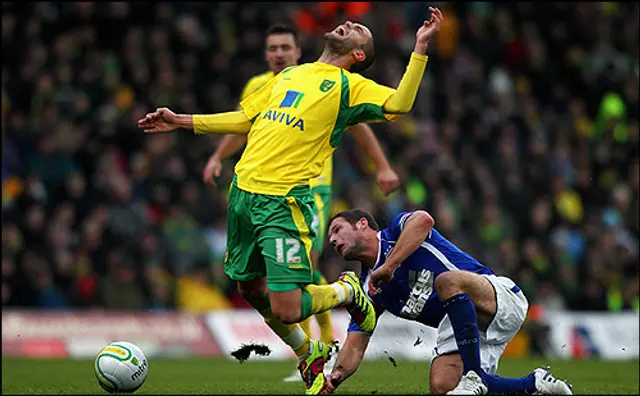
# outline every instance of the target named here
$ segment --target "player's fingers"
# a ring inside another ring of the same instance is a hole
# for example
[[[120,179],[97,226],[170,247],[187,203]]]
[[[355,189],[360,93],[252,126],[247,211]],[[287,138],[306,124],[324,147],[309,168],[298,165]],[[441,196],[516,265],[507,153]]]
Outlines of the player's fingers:
[[[139,125],[140,124],[149,123],[151,119],[150,118],[148,113],[146,116],[138,120]]]
[[[205,167],[204,171],[203,169],[203,174],[202,179],[205,184],[209,184],[209,181],[212,177],[212,175],[210,167]]]
[[[160,131],[156,128],[148,128],[143,130],[144,133],[156,133]]]
[[[220,166],[217,166],[213,168],[213,175],[216,177],[220,177],[222,169]]]
[[[374,283],[373,278],[374,277],[370,278],[368,286],[370,295],[373,296],[377,294],[377,289]]]

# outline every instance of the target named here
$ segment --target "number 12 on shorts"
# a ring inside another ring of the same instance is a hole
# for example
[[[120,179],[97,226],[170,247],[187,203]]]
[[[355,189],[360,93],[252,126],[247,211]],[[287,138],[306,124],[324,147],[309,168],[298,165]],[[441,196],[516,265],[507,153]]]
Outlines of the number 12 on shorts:
[[[300,249],[300,240],[293,238],[275,238],[276,252],[276,259],[278,263],[285,263],[285,249],[286,251],[286,263],[291,264],[301,264],[301,259],[298,253]]]

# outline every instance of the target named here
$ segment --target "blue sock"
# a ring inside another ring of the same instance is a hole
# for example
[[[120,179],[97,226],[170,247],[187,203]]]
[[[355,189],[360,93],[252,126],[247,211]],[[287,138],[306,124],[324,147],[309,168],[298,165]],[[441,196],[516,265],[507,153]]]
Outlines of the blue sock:
[[[487,386],[489,394],[512,394],[533,393],[535,390],[535,379],[533,373],[521,378],[504,378],[499,376],[483,373],[481,375],[483,381]]]
[[[471,299],[467,294],[462,293],[451,297],[444,301],[443,305],[452,325],[459,353],[463,362],[463,372],[474,371],[480,376],[482,372],[481,368],[480,349],[480,337],[477,322],[477,317],[475,308]]]

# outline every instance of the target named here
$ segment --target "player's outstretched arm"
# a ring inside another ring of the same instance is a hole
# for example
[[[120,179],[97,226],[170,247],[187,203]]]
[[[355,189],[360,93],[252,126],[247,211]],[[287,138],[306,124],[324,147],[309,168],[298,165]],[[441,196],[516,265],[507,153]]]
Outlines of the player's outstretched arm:
[[[388,98],[383,107],[384,111],[388,113],[403,114],[409,112],[413,106],[426,66],[428,58],[426,54],[429,42],[439,30],[443,17],[441,11],[437,8],[429,7],[431,14],[429,21],[425,21],[416,34],[416,43],[407,68],[399,84],[396,92]]]
[[[371,335],[367,333],[359,332],[349,332],[343,345],[338,355],[333,371],[327,378],[327,383],[321,394],[331,393],[345,380],[357,370],[363,358],[369,342]]]
[[[388,283],[393,277],[395,271],[405,259],[418,249],[425,240],[431,231],[435,223],[431,215],[425,211],[417,210],[410,215],[400,233],[397,243],[385,262],[372,273],[369,282],[369,294],[374,295],[377,293],[379,285],[383,283]]]
[[[213,177],[219,177],[222,171],[222,161],[223,161],[240,150],[247,143],[247,136],[243,134],[228,134],[223,137],[214,153],[210,157],[203,171],[203,181],[212,188],[216,188],[217,186]]]
[[[378,185],[382,192],[387,195],[394,191],[399,187],[400,183],[399,177],[391,167],[381,146],[370,126],[364,123],[359,123],[349,129],[358,144],[375,163],[377,172],[376,179]]]
[[[194,130],[194,134],[225,133],[247,134],[251,127],[251,122],[247,117],[243,111],[229,112],[205,115],[177,114],[167,108],[158,108],[155,112],[149,113],[143,118],[138,121],[138,126],[146,133],[155,133],[170,132],[179,128],[190,130]]]

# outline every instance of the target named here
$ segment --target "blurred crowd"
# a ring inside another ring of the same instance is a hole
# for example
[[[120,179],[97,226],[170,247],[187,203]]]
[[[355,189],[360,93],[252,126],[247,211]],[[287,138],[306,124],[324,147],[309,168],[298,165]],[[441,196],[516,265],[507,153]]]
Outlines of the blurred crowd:
[[[147,137],[136,128],[136,120],[155,107],[168,106],[177,112],[210,113],[235,109],[244,82],[265,70],[263,33],[273,22],[288,22],[300,28],[304,62],[315,61],[322,49],[323,33],[348,19],[361,21],[372,29],[376,42],[376,64],[363,74],[389,86],[397,86],[429,3],[362,3],[2,2],[2,215],[2,305],[12,307],[198,310],[200,298],[214,296],[223,308],[242,301],[223,272],[227,187],[233,173],[233,161],[228,161],[217,191],[206,187],[200,176],[220,136],[196,137],[186,131]],[[436,3],[446,13],[442,29],[429,49],[430,61],[413,111],[395,123],[372,125],[403,184],[401,190],[385,198],[375,185],[375,167],[348,137],[335,153],[333,212],[356,206],[372,212],[383,226],[398,212],[418,208],[430,210],[441,233],[500,274],[513,276],[532,302],[559,309],[588,310],[639,310],[639,136],[638,127],[639,3],[530,3]],[[357,268],[356,263],[346,263],[327,246],[320,266],[331,281],[346,267]]]

